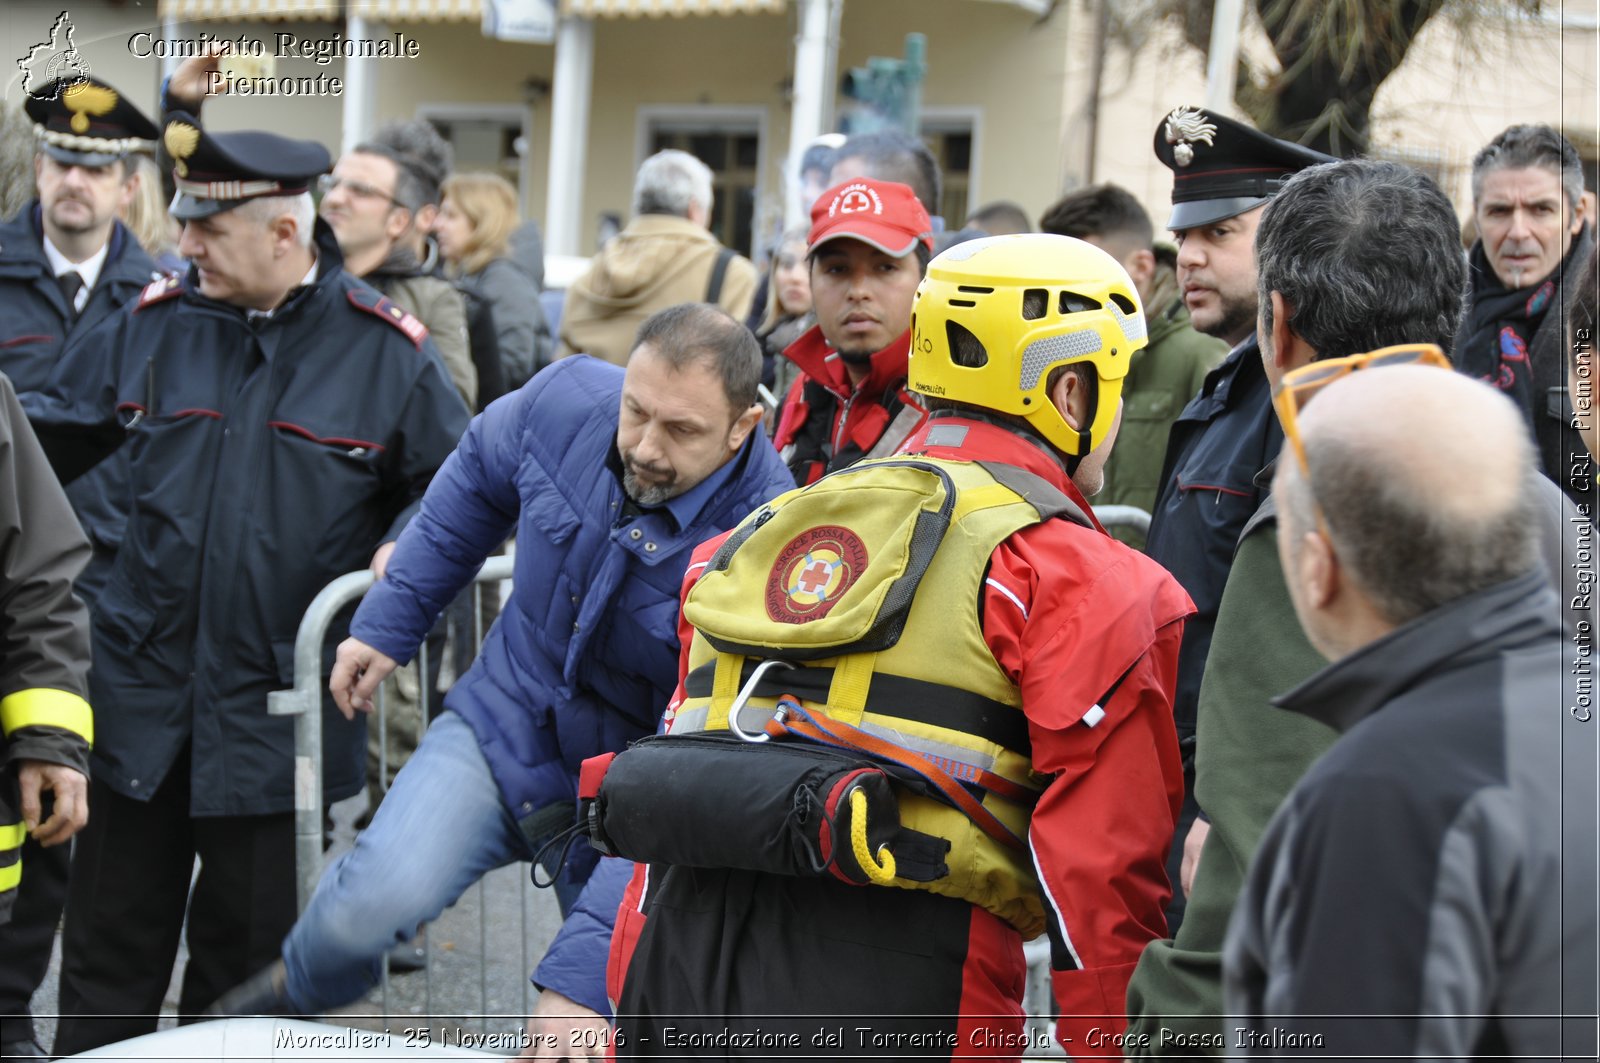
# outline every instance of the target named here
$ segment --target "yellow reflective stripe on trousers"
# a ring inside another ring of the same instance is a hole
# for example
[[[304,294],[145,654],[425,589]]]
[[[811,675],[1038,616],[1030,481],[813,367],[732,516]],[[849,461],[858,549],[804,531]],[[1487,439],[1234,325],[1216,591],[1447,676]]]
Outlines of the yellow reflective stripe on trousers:
[[[0,731],[9,736],[26,727],[45,726],[60,728],[79,735],[92,744],[93,740],[93,715],[89,705],[81,696],[65,691],[48,688],[33,688],[12,693],[0,700]]]
[[[10,854],[19,849],[26,836],[26,828],[20,821],[16,823],[0,825],[0,853]],[[16,888],[20,881],[22,862],[19,855],[15,863],[0,867],[0,893]]]

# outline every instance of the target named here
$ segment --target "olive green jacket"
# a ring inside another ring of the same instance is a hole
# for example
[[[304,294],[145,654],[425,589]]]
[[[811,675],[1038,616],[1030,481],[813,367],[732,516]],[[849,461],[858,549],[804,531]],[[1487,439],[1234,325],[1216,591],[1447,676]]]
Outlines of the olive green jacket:
[[[421,272],[414,259],[408,256],[393,258],[362,279],[402,309],[412,314],[427,327],[452,382],[470,410],[477,411],[477,374],[468,346],[465,305],[461,294],[449,281]]]
[[[1224,589],[1200,695],[1196,758],[1196,800],[1212,821],[1176,940],[1155,940],[1145,949],[1129,984],[1129,1057],[1160,1055],[1221,1055],[1234,1050],[1232,1024],[1222,1021],[1222,947],[1231,913],[1263,831],[1282,800],[1315,759],[1333,743],[1337,732],[1309,718],[1276,708],[1269,699],[1296,686],[1328,663],[1308,643],[1294,612],[1277,554],[1277,529],[1270,496],[1242,536]]]
[[[1093,499],[1094,505],[1129,505],[1150,512],[1158,491],[1170,427],[1198,391],[1208,371],[1225,357],[1229,349],[1222,340],[1198,333],[1190,323],[1189,314],[1178,292],[1172,268],[1159,265],[1146,311],[1150,344],[1134,354],[1123,388],[1123,422],[1105,468],[1105,486]],[[1112,535],[1142,550],[1144,543],[1143,533],[1111,527]]]

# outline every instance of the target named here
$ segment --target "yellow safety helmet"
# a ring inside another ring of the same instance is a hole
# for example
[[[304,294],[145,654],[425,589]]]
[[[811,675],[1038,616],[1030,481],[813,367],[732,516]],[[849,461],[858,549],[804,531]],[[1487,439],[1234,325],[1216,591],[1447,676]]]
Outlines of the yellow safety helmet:
[[[1080,458],[1104,441],[1114,421],[1132,355],[1147,344],[1147,330],[1138,293],[1124,268],[1108,253],[1079,239],[1049,234],[1020,234],[971,240],[949,248],[931,261],[913,302],[908,382],[910,390],[1026,419],[1034,429],[1063,453]],[[1098,378],[1091,421],[1084,431],[1072,429],[1050,401],[1046,387],[1054,368],[1076,362],[1092,363]]]

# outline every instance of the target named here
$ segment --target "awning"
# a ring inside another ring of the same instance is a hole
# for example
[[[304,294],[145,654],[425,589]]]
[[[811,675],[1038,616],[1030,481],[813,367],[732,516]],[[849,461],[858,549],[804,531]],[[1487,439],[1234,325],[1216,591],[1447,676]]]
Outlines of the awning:
[[[462,21],[479,22],[482,17],[482,0],[347,0],[348,15],[386,22],[449,22]]]
[[[996,2],[1007,3],[1026,10],[1041,18],[1051,13],[1056,5],[1057,0],[996,0]]]
[[[479,21],[482,16],[482,0],[158,0],[158,16],[183,21],[206,20],[337,20],[347,13],[376,21],[409,22]],[[707,15],[783,13],[789,0],[561,0],[561,14],[596,19]],[[1042,17],[1052,10],[1055,0],[994,0],[1016,6]]]
[[[592,19],[654,17],[723,14],[784,13],[788,0],[562,0],[561,10],[564,15],[574,15]]]
[[[342,0],[158,0],[158,17],[164,19],[171,18],[181,22],[200,21],[324,20],[337,20],[343,16]]]

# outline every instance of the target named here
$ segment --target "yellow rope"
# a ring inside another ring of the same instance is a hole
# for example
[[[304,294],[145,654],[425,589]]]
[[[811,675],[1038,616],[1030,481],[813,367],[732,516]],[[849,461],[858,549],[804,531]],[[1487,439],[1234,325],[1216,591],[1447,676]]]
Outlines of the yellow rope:
[[[851,840],[853,853],[858,864],[874,884],[891,885],[896,875],[895,860],[887,844],[879,847],[880,862],[872,856],[868,847],[866,822],[867,808],[867,794],[858,786],[850,792],[851,814]]]

